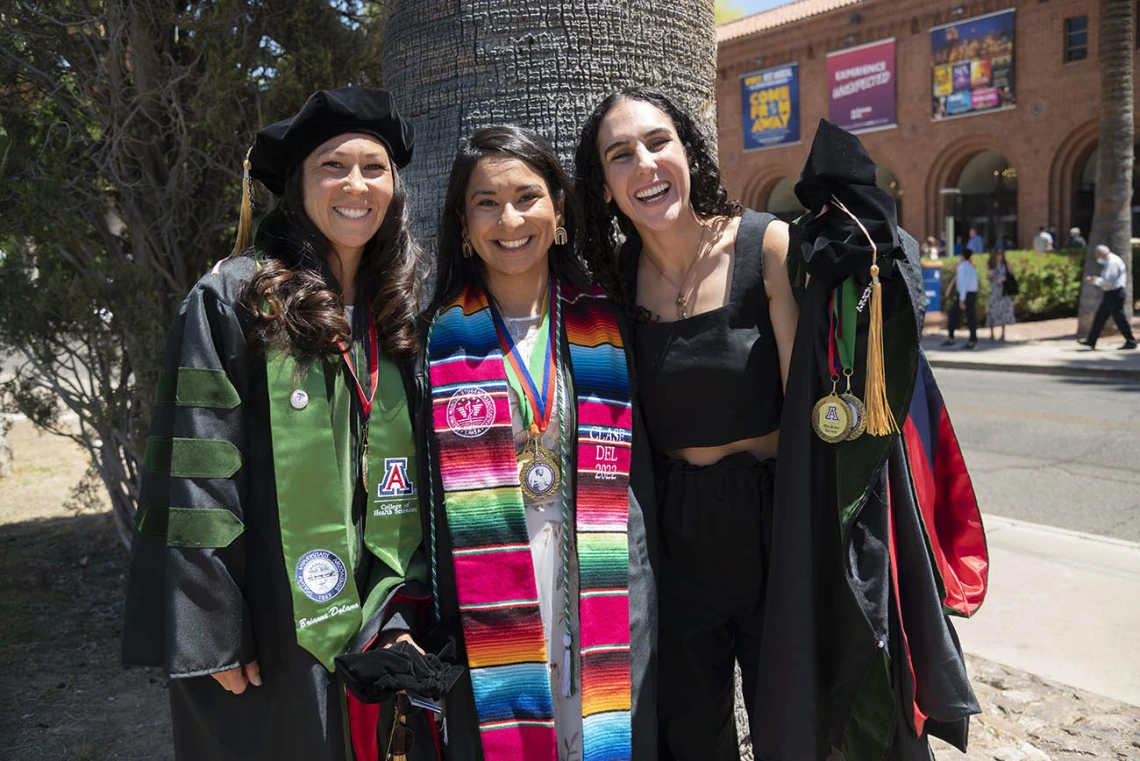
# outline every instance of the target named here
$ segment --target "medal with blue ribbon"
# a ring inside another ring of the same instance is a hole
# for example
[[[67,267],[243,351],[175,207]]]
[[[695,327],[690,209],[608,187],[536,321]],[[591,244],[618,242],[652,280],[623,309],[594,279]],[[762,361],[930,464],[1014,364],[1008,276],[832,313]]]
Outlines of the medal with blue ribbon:
[[[519,397],[521,414],[530,438],[518,456],[520,488],[527,497],[537,500],[552,495],[561,483],[561,470],[558,459],[543,443],[543,435],[547,429],[557,402],[556,393],[558,369],[555,360],[554,341],[558,340],[556,327],[558,306],[548,285],[542,322],[528,363],[524,361],[498,310],[492,302],[491,311],[504,358],[508,381]],[[542,379],[536,384],[536,376]]]

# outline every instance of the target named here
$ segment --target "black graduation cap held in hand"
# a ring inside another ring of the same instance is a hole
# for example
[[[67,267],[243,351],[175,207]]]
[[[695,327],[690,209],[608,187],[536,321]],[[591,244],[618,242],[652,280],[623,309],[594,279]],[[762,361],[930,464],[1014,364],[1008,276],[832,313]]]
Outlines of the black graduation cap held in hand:
[[[874,436],[887,435],[898,431],[886,394],[883,340],[881,275],[889,275],[893,259],[901,255],[894,200],[876,185],[876,166],[857,137],[825,120],[821,119],[800,179],[795,188],[796,196],[815,216],[803,226],[800,254],[813,283],[830,291],[854,275],[860,284],[869,284],[871,290],[866,358],[865,399],[868,433]]]
[[[420,696],[437,699],[448,693],[465,670],[463,666],[447,663],[432,653],[421,653],[408,642],[398,642],[388,648],[379,648],[336,656],[336,671],[341,675],[349,689],[363,703],[380,703],[402,690]]]
[[[884,275],[889,274],[889,260],[896,255],[900,245],[897,227],[897,214],[894,199],[876,185],[876,166],[857,137],[821,118],[803,170],[794,190],[801,202],[815,217],[802,226],[801,251],[807,272],[833,287],[852,274],[857,274],[862,282],[868,282],[868,273],[876,254]],[[819,214],[824,205],[829,209],[826,214]]]

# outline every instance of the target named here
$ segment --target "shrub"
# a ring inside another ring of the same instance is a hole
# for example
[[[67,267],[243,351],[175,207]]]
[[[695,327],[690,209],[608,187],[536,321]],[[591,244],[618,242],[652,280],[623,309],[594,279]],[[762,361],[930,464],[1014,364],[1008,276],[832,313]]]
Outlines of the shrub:
[[[1032,251],[1011,251],[1006,253],[1009,266],[1018,282],[1020,292],[1014,298],[1015,313],[1019,321],[1031,321],[1075,316],[1083,271],[1083,251],[1065,251],[1043,254]],[[984,324],[991,285],[986,276],[989,258],[985,253],[971,258],[979,274],[978,316],[980,324]],[[959,257],[945,257],[937,260],[924,260],[924,264],[938,263],[942,268],[943,310],[948,312],[951,302],[957,299],[956,288],[952,292],[950,285]]]

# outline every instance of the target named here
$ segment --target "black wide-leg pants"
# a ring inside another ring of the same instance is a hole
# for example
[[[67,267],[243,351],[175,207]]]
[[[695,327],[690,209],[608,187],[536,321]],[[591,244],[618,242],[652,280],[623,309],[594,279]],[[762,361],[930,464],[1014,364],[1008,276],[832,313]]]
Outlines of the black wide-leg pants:
[[[661,555],[659,597],[659,715],[661,758],[666,761],[739,761],[739,749],[733,710],[735,659],[740,662],[750,723],[755,732],[751,701],[757,690],[759,649],[763,620],[768,547],[770,547],[774,460],[760,461],[743,452],[725,458],[711,466],[694,466],[683,461],[661,458],[656,463],[661,516]]]

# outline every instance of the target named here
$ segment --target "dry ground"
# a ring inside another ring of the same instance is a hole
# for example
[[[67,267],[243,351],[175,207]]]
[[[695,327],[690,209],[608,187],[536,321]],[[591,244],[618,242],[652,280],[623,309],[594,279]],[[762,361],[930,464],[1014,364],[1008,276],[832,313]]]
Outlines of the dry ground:
[[[172,758],[166,688],[158,673],[123,669],[118,662],[126,556],[107,512],[76,514],[63,506],[86,467],[85,453],[66,439],[38,434],[27,421],[17,421],[8,435],[14,451],[14,477],[0,481],[0,609],[0,759],[7,761],[97,761],[116,759],[159,761]]]
[[[63,506],[84,471],[85,454],[65,439],[38,434],[28,422],[15,422],[9,436],[15,455],[14,477],[0,481],[0,627],[0,761],[101,761],[105,760],[166,761],[173,758],[166,687],[158,672],[123,669],[118,662],[126,557],[107,512],[76,514]],[[1083,760],[1140,761],[1140,709],[1048,681],[971,656],[967,663],[984,712],[971,723],[971,751],[966,757],[937,742],[937,761],[1072,761]]]

